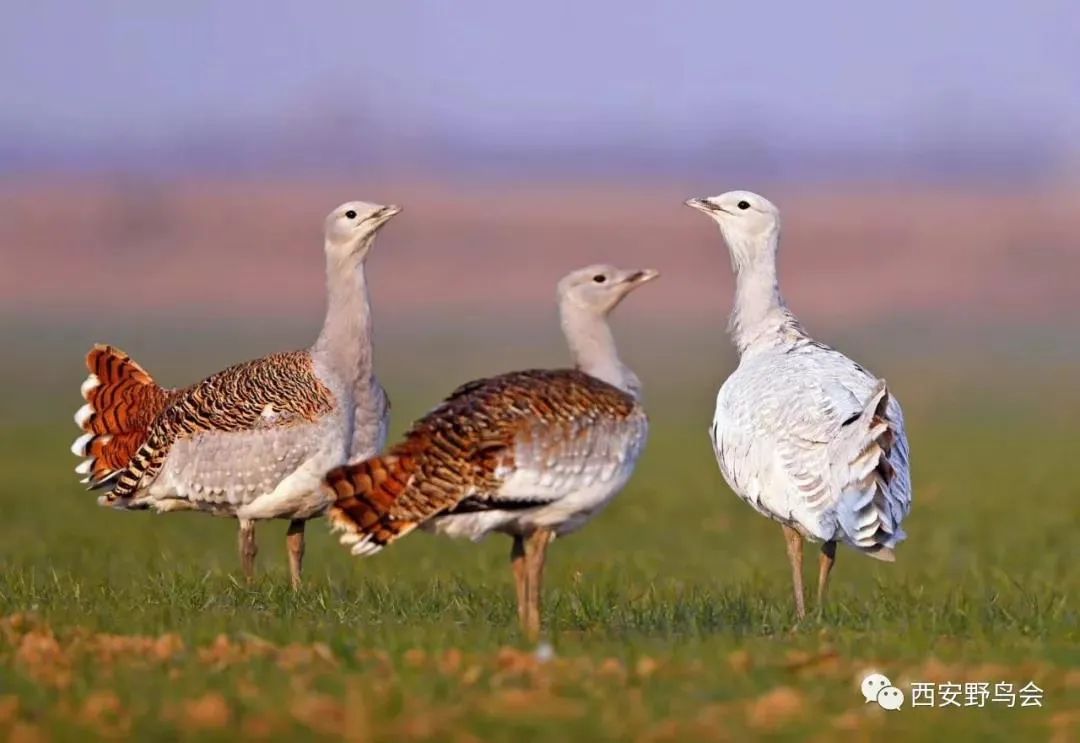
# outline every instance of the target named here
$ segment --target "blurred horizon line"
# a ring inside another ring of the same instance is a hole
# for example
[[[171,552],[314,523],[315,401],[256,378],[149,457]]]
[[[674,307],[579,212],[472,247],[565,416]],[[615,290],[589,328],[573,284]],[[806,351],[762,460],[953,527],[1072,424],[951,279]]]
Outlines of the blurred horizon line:
[[[0,178],[32,176],[41,173],[115,173],[154,176],[274,175],[335,174],[358,168],[383,177],[389,174],[440,175],[476,181],[528,176],[537,179],[651,177],[686,179],[723,171],[736,177],[779,181],[862,180],[895,179],[918,182],[969,182],[979,180],[1038,182],[1080,182],[1080,149],[1055,137],[1029,136],[1025,133],[928,129],[921,134],[897,135],[892,139],[785,135],[771,136],[747,128],[720,130],[714,137],[681,140],[618,131],[587,130],[572,138],[530,144],[464,135],[441,136],[394,128],[384,123],[343,114],[302,123],[287,123],[266,127],[202,130],[139,141],[104,136],[66,140],[0,127]]]
[[[466,184],[398,177],[380,182],[366,174],[348,179],[154,179],[125,176],[60,180],[7,179],[0,187],[0,311],[28,315],[66,313],[75,318],[92,306],[94,314],[178,312],[190,316],[317,317],[324,295],[325,274],[320,224],[331,206],[353,198],[405,205],[405,214],[388,226],[372,256],[372,298],[395,317],[430,313],[483,320],[511,315],[520,306],[553,313],[552,289],[566,270],[596,263],[659,269],[664,277],[627,311],[677,320],[727,316],[733,282],[724,245],[714,226],[682,205],[686,197],[740,188],[764,191],[783,209],[785,235],[781,269],[785,278],[785,298],[809,319],[849,326],[908,316],[986,321],[1054,322],[1075,306],[1077,212],[1075,206],[1080,184],[1006,190],[988,182],[977,188],[909,186],[885,183],[809,187],[726,178],[697,181],[619,180]]]

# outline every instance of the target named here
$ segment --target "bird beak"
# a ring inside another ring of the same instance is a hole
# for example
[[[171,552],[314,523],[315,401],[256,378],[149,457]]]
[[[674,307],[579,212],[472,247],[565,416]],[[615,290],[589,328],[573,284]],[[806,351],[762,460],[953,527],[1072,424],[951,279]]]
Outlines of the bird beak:
[[[380,207],[362,220],[358,227],[359,231],[355,234],[351,250],[352,254],[366,256],[372,245],[377,233],[383,225],[402,210],[400,206],[394,205]]]
[[[707,214],[711,214],[715,212],[720,212],[724,211],[723,209],[704,198],[692,198],[685,201],[684,204],[689,207]]]
[[[660,275],[659,271],[652,269],[642,269],[634,272],[625,279],[625,282],[630,285],[635,287],[648,282],[656,278]]]
[[[382,208],[372,214],[368,219],[376,227],[380,226],[402,211],[402,207],[395,205],[390,205]]]

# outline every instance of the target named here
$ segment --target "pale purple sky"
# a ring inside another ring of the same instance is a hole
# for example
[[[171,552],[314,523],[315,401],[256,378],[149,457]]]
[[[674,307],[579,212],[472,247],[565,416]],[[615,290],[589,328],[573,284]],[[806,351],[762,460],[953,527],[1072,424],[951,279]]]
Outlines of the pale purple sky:
[[[9,147],[22,138],[69,148],[105,142],[122,147],[150,146],[177,137],[210,137],[214,133],[297,129],[326,117],[352,116],[368,125],[427,143],[462,141],[504,147],[604,142],[605,137],[662,148],[711,142],[731,132],[782,143],[855,143],[889,151],[938,135],[995,142],[1032,137],[1076,154],[1080,119],[1080,3],[1069,1],[910,0],[900,3],[817,0],[813,2],[628,2],[615,0],[523,2],[489,0],[346,2],[161,2],[7,2],[0,25],[0,136]]]

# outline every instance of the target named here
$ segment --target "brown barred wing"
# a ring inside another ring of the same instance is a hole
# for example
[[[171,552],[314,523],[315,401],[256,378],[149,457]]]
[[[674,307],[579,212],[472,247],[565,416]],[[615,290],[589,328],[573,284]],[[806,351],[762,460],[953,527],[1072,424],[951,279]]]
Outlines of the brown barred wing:
[[[159,472],[172,446],[177,440],[207,432],[238,432],[281,427],[315,421],[332,411],[334,404],[331,392],[316,375],[311,357],[305,350],[275,354],[228,368],[176,394],[154,422],[144,443],[135,454],[127,468],[120,475],[114,490],[105,497],[107,501],[129,497],[153,481]]]
[[[430,519],[467,503],[469,508],[520,507],[524,502],[499,493],[516,472],[516,454],[523,443],[531,454],[543,440],[552,439],[545,446],[552,454],[566,447],[560,442],[567,432],[579,432],[599,417],[630,419],[640,412],[632,398],[614,387],[576,370],[536,370],[507,374],[466,384],[454,391],[443,403],[414,425],[403,441],[380,457],[330,470],[325,480],[337,499],[329,514],[335,530],[344,532],[340,540],[356,554],[371,554]]]

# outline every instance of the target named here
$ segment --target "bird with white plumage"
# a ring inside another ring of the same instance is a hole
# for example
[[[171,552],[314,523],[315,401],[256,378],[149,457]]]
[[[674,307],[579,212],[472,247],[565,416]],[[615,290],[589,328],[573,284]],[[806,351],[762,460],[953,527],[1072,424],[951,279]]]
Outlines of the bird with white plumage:
[[[800,619],[805,616],[802,576],[803,539],[822,543],[818,581],[818,607],[823,605],[838,542],[863,554],[889,562],[895,559],[894,548],[907,537],[901,525],[912,503],[908,445],[901,406],[883,381],[843,354],[811,338],[786,305],[779,291],[776,260],[780,236],[780,211],[764,197],[747,191],[733,191],[712,197],[690,199],[685,203],[715,220],[729,249],[736,280],[736,294],[730,326],[740,363],[719,390],[710,435],[721,472],[732,490],[760,513],[782,524],[792,573],[796,612]]]

